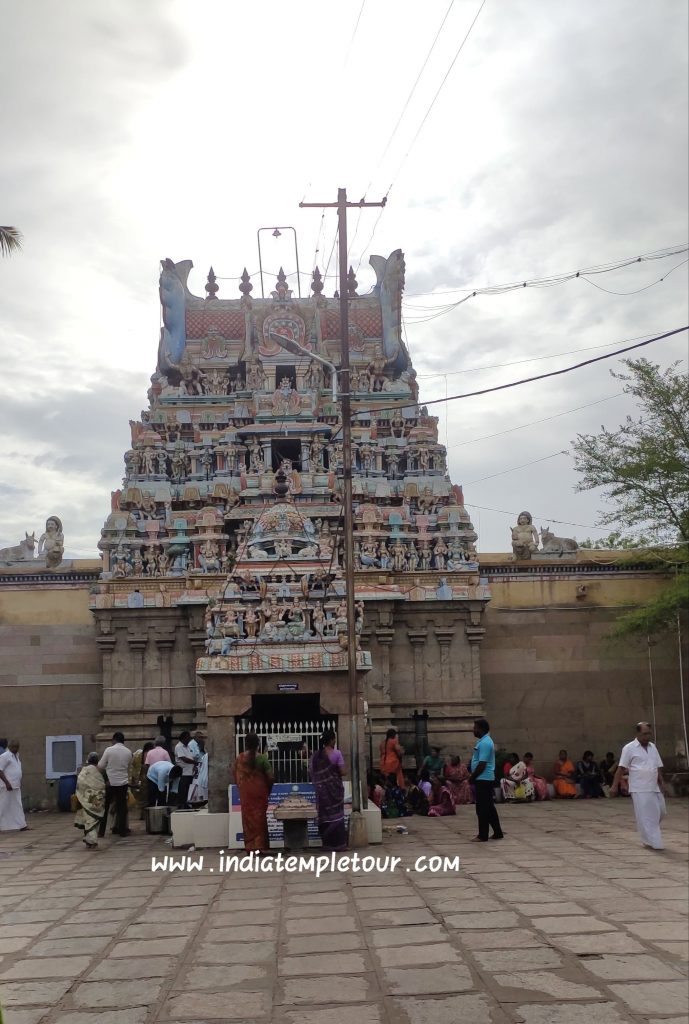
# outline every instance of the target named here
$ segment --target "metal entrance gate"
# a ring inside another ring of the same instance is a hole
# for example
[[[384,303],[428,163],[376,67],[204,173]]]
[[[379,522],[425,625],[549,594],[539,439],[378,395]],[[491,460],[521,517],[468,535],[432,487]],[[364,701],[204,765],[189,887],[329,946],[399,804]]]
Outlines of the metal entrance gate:
[[[329,718],[321,718],[303,722],[255,722],[248,718],[237,719],[235,725],[236,755],[244,752],[247,733],[255,732],[259,739],[261,751],[269,756],[275,781],[279,783],[300,783],[308,781],[308,768],[311,755],[318,747],[321,736],[325,730],[331,729],[337,734],[337,716]]]

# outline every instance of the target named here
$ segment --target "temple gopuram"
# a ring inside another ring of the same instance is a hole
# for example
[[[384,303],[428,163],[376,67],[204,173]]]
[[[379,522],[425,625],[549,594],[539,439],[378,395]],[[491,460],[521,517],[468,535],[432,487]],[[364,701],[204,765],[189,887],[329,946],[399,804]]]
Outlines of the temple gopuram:
[[[227,767],[248,728],[259,731],[277,758],[312,742],[325,721],[339,725],[339,746],[348,753],[347,620],[343,551],[341,414],[329,370],[313,356],[340,365],[339,297],[325,297],[320,272],[314,270],[309,297],[296,298],[281,270],[270,298],[254,298],[246,269],[239,282],[239,298],[222,299],[212,268],[202,298],[186,287],[192,261],[162,262],[160,289],[163,326],[146,409],[131,427],[131,447],[124,455],[125,474],[101,533],[102,575],[91,596],[103,666],[102,739],[121,729],[129,740],[150,738],[165,720],[175,731],[197,725],[209,731],[212,810],[226,809]],[[445,447],[438,443],[438,422],[419,401],[418,385],[400,330],[405,259],[400,251],[369,258],[378,279],[371,293],[359,296],[353,272],[348,281],[351,378],[356,623],[362,755],[376,762],[379,737],[392,723],[412,753],[428,722],[436,742],[466,746],[474,717],[483,711],[479,657],[488,587],[480,580],[473,529],[459,488],[448,479]]]

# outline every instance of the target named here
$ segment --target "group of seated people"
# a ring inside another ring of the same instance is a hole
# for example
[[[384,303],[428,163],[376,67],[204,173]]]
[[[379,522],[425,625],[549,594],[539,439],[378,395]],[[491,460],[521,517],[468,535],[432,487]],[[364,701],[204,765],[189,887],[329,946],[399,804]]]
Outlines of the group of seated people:
[[[603,760],[597,763],[591,750],[584,751],[581,759],[574,764],[569,758],[566,750],[562,749],[555,764],[553,784],[556,796],[567,799],[584,798],[597,798],[609,796],[609,791],[619,764],[613,752],[608,752]],[[619,784],[618,792],[620,796],[629,796],[628,775],[623,772]]]
[[[414,815],[431,816],[455,815],[457,805],[475,803],[475,795],[470,776],[469,762],[463,765],[459,756],[441,757],[441,748],[433,746],[414,777],[402,770],[401,757],[403,750],[397,744],[396,736],[389,735],[381,745],[381,770],[368,772],[368,799],[379,807],[384,818],[396,818]],[[617,768],[616,758],[610,751],[600,763],[595,760],[592,752],[587,750],[575,765],[569,759],[567,751],[562,749],[554,767],[552,791],[546,778],[536,774],[533,753],[527,751],[521,759],[517,753],[510,753],[503,762],[496,783],[503,801],[524,802],[547,800],[553,791],[556,798],[594,798],[607,796]],[[619,787],[620,795],[628,795],[628,780],[624,776]]]
[[[415,780],[408,774],[403,773],[400,765],[395,772],[368,772],[368,798],[379,807],[384,818],[406,817],[415,814],[425,816],[438,816],[453,815],[458,805],[475,803],[474,789],[470,782],[470,769],[456,754],[443,759],[439,747],[433,747],[430,754],[424,758]]]

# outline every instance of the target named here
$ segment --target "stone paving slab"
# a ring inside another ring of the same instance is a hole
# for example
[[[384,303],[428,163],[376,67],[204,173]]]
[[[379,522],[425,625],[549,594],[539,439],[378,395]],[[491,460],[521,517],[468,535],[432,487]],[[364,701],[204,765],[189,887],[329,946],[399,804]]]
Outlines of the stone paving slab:
[[[561,1005],[557,1006],[540,1004],[531,1004],[521,1005],[516,1008],[516,1020],[523,1024],[623,1024],[630,1019],[613,1002],[601,1002],[575,1005]]]
[[[170,852],[162,837],[147,836],[138,822],[126,842],[106,837],[97,853],[88,855],[72,837],[71,816],[34,815],[31,833],[0,835],[2,926],[0,930],[0,988],[7,1024],[251,1024],[627,1024],[685,1024],[688,964],[686,803],[672,800],[663,826],[668,850],[658,855],[640,847],[628,801],[555,803],[500,807],[507,838],[503,843],[472,847],[474,809],[462,809],[454,819],[408,819],[409,836],[390,834],[367,854],[403,857],[397,872],[282,875],[211,873],[219,858],[213,851],[199,874],[150,872],[151,856]],[[460,855],[461,869],[433,875],[412,870],[417,856]]]
[[[689,988],[685,979],[681,981],[657,981],[629,984],[610,984],[610,990],[628,1004],[632,1012],[636,1014],[649,1014],[654,1013],[675,1014],[680,1013],[689,1014]]]

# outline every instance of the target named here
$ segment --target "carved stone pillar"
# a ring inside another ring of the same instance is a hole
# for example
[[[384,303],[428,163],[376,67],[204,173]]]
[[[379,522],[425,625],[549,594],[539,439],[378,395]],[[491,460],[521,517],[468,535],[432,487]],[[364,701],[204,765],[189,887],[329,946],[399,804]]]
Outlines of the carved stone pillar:
[[[133,684],[132,709],[143,710],[144,704],[144,693],[143,662],[145,649],[148,643],[148,636],[134,636],[130,635],[126,638],[132,654],[132,674]]]
[[[196,660],[205,654],[205,643],[207,638],[205,633],[198,633],[190,632],[188,636],[193,656],[193,664],[195,680],[195,686],[196,694],[195,698],[197,717],[200,715],[202,719],[206,719],[206,698],[205,687],[203,679],[195,672]]]
[[[113,706],[112,696],[113,684],[112,657],[117,641],[116,635],[111,633],[101,635],[96,638],[96,643],[101,652],[102,662],[102,689],[103,711],[108,712],[112,710]]]
[[[428,630],[408,629],[408,637],[413,649],[413,672],[415,691],[415,696],[417,700],[426,700],[424,677],[424,648],[426,643]]]
[[[375,630],[376,637],[381,653],[381,663],[380,668],[381,690],[383,699],[389,706],[391,701],[390,674],[390,649],[394,639],[394,629],[389,627],[380,627]]]
[[[208,808],[210,813],[226,813],[228,809],[228,792],[229,774],[228,767],[234,765],[235,755],[235,722],[234,717],[217,716],[209,715],[207,725],[207,739],[206,746],[208,754],[209,782],[209,803]]]
[[[175,642],[175,633],[155,635],[155,642],[160,654],[160,679],[159,704],[161,713],[166,711],[171,713],[173,705],[171,687],[171,651]]]
[[[469,623],[465,626],[465,632],[470,646],[472,698],[481,701],[482,697],[480,675],[480,663],[479,650],[480,644],[486,632],[485,628]]]
[[[440,649],[440,688],[443,699],[447,700],[451,698],[451,672],[450,645],[455,632],[454,627],[440,627],[436,626],[434,630]]]

